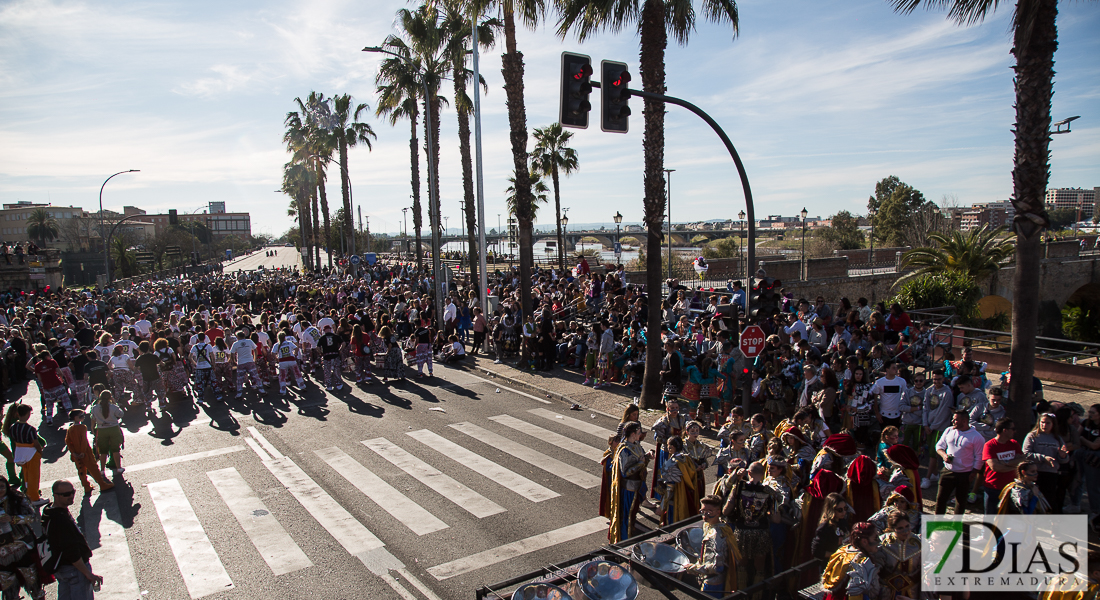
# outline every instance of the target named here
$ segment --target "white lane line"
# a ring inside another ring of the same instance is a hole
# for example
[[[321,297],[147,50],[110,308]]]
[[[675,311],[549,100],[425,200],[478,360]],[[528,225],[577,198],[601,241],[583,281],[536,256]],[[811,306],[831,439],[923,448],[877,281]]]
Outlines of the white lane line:
[[[311,562],[235,468],[230,467],[206,473],[215,487],[273,573],[277,576],[312,566]]]
[[[275,459],[282,458],[283,456],[272,444],[257,431],[255,427],[249,426],[247,429],[266,451]]]
[[[212,450],[162,459],[130,466],[126,466],[126,472],[130,473],[197,460],[228,454],[244,450],[244,447],[238,445]]]
[[[482,518],[504,512],[504,508],[443,473],[384,438],[378,438],[360,442],[428,487],[477,517]]]
[[[426,429],[406,433],[411,437],[500,485],[534,502],[538,502],[560,496],[559,494],[465,448]]]
[[[552,404],[552,402],[543,398],[540,398],[531,394],[516,390],[516,389],[502,385],[499,382],[478,376],[468,372],[467,371],[466,375],[473,378],[493,385],[509,392],[535,400],[543,404]]]
[[[601,479],[584,471],[490,431],[470,423],[465,422],[449,425],[453,428],[475,439],[500,450],[549,473],[585,489],[590,489],[601,485]]]
[[[448,525],[394,488],[337,447],[332,447],[314,451],[317,455],[376,504],[418,535],[423,535],[447,528]]]
[[[401,568],[396,571],[409,581],[419,591],[430,600],[443,600],[423,583],[404,568]]]
[[[607,519],[602,517],[595,518],[497,547],[430,568],[426,571],[438,580],[442,580],[474,571],[516,557],[534,552],[599,532],[607,532]]]
[[[507,415],[499,415],[488,418],[492,421],[525,434],[533,438],[550,444],[598,463],[603,460],[603,452],[597,448],[514,417]]]
[[[141,596],[127,541],[125,529],[121,524],[121,514],[115,493],[98,494],[93,505],[85,505],[81,512],[83,527],[88,543],[95,555],[93,560],[95,572],[105,575],[102,589],[95,595],[101,599],[114,600],[133,600]]]
[[[274,460],[267,452],[263,450],[260,446],[254,439],[250,438],[244,438],[244,440],[249,447],[257,454],[262,461]]]
[[[373,534],[328,494],[288,457],[284,457],[262,463],[278,479],[328,533],[334,537],[349,554],[355,555],[375,549],[384,547],[384,543]]]
[[[596,436],[605,444],[608,438],[615,434],[614,430],[604,428],[589,422],[562,415],[546,409],[529,409],[529,413],[542,417],[580,431]],[[642,442],[643,447],[647,449],[652,449],[655,447],[652,443]]]
[[[147,486],[172,551],[191,598],[198,598],[233,588],[233,584],[188,500],[178,480],[171,479],[154,483]]]

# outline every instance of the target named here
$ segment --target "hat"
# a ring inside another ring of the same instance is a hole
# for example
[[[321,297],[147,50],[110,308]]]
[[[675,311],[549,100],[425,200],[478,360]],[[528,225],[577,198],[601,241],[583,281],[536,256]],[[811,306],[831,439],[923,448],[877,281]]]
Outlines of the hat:
[[[824,442],[823,447],[832,450],[842,456],[852,456],[858,453],[856,443],[854,439],[850,434],[838,433],[829,436]]]
[[[888,505],[900,498],[906,500],[911,505],[913,505],[915,500],[912,488],[904,484],[896,487],[887,499],[886,504]]]
[[[895,444],[887,449],[885,453],[888,460],[904,469],[918,470],[920,466],[918,458],[914,450],[908,446],[901,444]]]
[[[783,436],[785,437],[789,435],[795,437],[801,444],[805,445],[809,445],[809,441],[807,440],[804,433],[796,426],[792,425],[783,432]]]

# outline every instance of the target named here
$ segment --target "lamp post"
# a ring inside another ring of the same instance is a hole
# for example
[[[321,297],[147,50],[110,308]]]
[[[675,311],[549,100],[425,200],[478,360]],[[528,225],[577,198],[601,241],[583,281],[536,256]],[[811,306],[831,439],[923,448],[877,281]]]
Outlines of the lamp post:
[[[613,218],[616,225],[616,235],[615,244],[616,268],[621,261],[620,258],[621,254],[620,231],[620,226],[623,216],[617,211]]]
[[[443,296],[440,278],[440,256],[439,221],[440,211],[438,195],[433,174],[436,170],[434,158],[434,141],[432,135],[432,129],[430,103],[431,99],[425,75],[421,74],[421,84],[424,103],[429,195],[430,203],[434,210],[429,213],[435,216],[436,222],[432,224],[433,250],[432,262],[433,270],[433,282],[437,325],[438,329],[443,329]],[[411,67],[416,67],[415,63],[407,56],[379,47],[365,47],[362,51],[366,52],[387,54],[403,61]]]
[[[878,212],[873,206],[869,208],[868,212],[871,228],[870,247],[869,262],[871,265],[872,274],[874,271],[874,218]]]
[[[403,215],[403,241],[402,256],[405,257],[408,248],[407,229],[407,213],[410,208],[406,207],[402,209]]]
[[[666,190],[668,206],[668,229],[669,229],[667,246],[668,274],[668,278],[672,279],[672,230],[671,207],[671,173],[675,171],[675,169],[663,169],[666,175]]]
[[[738,270],[744,269],[743,244],[743,240],[742,235],[745,222],[745,211],[743,210],[738,213],[738,216],[740,225],[738,238],[739,246],[739,266],[742,268]],[[741,279],[745,279],[743,275]]]
[[[104,214],[102,200],[102,194],[106,183],[116,176],[124,173],[139,172],[141,171],[132,169],[125,171],[119,172],[112,175],[105,180],[101,186],[99,194],[100,230],[101,239],[103,238],[105,226]],[[110,277],[109,250],[106,239],[104,239],[105,271],[106,282],[109,284],[111,279]]]
[[[806,222],[808,213],[805,207],[800,212],[802,224],[802,247],[800,264],[801,262],[801,279],[806,280],[806,265],[805,248],[806,226]]]

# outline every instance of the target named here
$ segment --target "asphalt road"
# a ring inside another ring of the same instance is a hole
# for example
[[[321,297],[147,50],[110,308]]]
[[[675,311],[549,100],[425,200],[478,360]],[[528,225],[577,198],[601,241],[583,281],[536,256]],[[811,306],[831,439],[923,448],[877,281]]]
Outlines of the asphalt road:
[[[266,269],[282,268],[291,269],[300,266],[300,253],[294,246],[271,246],[236,259],[225,264],[225,272],[232,272],[242,270],[254,270],[262,266]],[[276,251],[278,255],[270,257],[266,256],[266,251]]]
[[[175,404],[167,417],[150,420],[135,410],[125,420],[124,475],[115,478],[116,488],[73,507],[95,554],[91,564],[106,580],[97,598],[366,598],[424,600],[471,598],[474,589],[597,548],[606,542],[606,520],[598,518],[599,457],[616,420],[506,389],[467,372],[436,366],[436,377],[327,393],[311,379],[304,394],[293,393],[286,402],[274,394],[200,408]],[[63,432],[48,426],[41,429],[49,444],[44,452],[43,489],[56,479],[75,477],[75,470],[63,449]],[[24,398],[36,408],[31,424],[38,422],[38,393],[33,384]]]

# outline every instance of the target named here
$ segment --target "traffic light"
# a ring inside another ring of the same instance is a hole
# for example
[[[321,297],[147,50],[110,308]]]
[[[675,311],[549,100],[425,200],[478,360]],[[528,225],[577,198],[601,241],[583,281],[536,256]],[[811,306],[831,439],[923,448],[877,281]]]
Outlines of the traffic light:
[[[624,133],[628,131],[628,118],[631,113],[628,104],[629,96],[628,85],[631,79],[626,63],[606,61],[601,61],[601,131]]]
[[[176,209],[169,209],[169,221],[170,225],[177,225],[179,222],[178,217],[178,213]]]
[[[568,52],[562,52],[562,59],[560,108],[559,121],[563,127],[587,129],[591,105],[589,98],[592,88],[590,79],[593,72],[589,56]]]
[[[780,304],[781,300],[779,292],[781,288],[781,280],[768,277],[761,280],[754,286],[752,300],[751,302],[753,309],[751,316],[756,319],[761,320],[777,315],[780,311]]]

